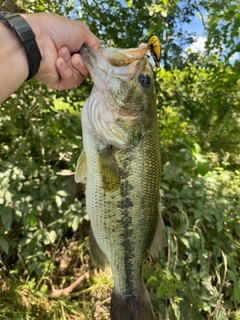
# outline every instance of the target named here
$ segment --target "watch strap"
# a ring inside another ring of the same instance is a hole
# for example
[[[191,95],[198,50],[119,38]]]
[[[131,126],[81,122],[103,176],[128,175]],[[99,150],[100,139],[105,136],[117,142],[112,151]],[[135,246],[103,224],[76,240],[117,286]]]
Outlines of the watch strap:
[[[29,73],[26,81],[30,79],[35,76],[39,69],[40,64],[42,57],[36,41],[35,39],[36,37],[33,31],[30,26],[27,22],[21,15],[17,14],[11,14],[7,13],[5,14],[0,14],[0,18],[14,33],[18,38],[22,44],[25,50],[27,56],[29,68]]]

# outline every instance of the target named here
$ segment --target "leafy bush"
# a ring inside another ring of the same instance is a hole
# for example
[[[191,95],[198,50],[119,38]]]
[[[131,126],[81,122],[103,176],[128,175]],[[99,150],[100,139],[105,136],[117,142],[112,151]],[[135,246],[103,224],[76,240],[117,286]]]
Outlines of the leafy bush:
[[[164,319],[214,319],[219,320],[239,317],[240,289],[240,260],[239,256],[240,242],[240,171],[229,171],[224,168],[224,163],[213,162],[206,156],[202,154],[199,145],[194,144],[194,146],[181,148],[163,168],[161,188],[162,200],[162,210],[167,228],[167,261],[163,260],[155,269],[153,273],[149,270],[145,271],[145,276],[148,284],[153,286],[153,291],[151,296],[158,314]]]
[[[31,84],[28,84],[20,90],[18,100],[9,99],[1,108],[0,126],[1,130],[0,169],[0,250],[3,261],[7,264],[15,263],[19,256],[26,263],[29,274],[34,273],[41,274],[45,263],[49,258],[49,246],[57,243],[69,229],[76,231],[81,220],[85,214],[80,203],[76,198],[75,185],[71,173],[77,160],[82,144],[81,135],[80,108],[83,102],[64,102],[63,98],[58,98],[54,95],[42,99],[45,89],[39,86],[39,97],[33,98],[30,92]],[[32,103],[31,107],[26,104],[26,100]],[[25,97],[21,102],[21,96]]]

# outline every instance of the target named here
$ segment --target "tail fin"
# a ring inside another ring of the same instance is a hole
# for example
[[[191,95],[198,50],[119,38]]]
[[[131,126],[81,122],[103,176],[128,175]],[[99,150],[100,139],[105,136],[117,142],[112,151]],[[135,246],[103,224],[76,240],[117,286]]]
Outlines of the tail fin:
[[[145,289],[141,294],[137,296],[133,295],[129,296],[121,296],[113,291],[111,299],[111,303],[110,314],[111,320],[153,320],[153,312],[150,300],[148,294]]]

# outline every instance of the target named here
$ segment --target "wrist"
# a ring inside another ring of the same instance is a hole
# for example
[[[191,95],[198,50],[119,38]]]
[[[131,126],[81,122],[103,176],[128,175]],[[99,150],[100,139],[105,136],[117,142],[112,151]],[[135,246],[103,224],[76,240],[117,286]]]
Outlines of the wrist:
[[[28,80],[35,76],[39,69],[42,57],[35,39],[36,37],[31,27],[25,19],[21,15],[17,14],[12,14],[6,13],[8,14],[1,14],[0,18],[10,30],[16,37],[24,49],[27,58],[28,66],[28,76],[26,80]]]
[[[0,20],[0,31],[1,37],[0,41],[1,45],[1,51],[3,57],[4,55],[7,63],[8,60],[15,69],[16,65],[16,61],[18,61],[18,63],[22,70],[22,73],[26,74],[26,78],[28,74],[28,66],[27,57],[25,51],[23,47],[19,41],[13,33],[6,25],[3,21]],[[12,70],[9,70],[10,74],[15,71],[11,69]]]
[[[27,57],[24,49],[20,42],[9,28],[1,20],[0,22],[0,58],[1,67],[0,88],[0,104],[16,90],[24,81],[28,75],[28,66]]]
[[[38,46],[41,55],[43,58],[43,48],[44,44],[42,40],[42,26],[43,22],[42,21],[42,15],[43,17],[44,13],[36,13],[38,14],[32,13],[28,14],[24,13],[19,14],[24,18],[31,28],[34,33],[36,37],[35,40]]]

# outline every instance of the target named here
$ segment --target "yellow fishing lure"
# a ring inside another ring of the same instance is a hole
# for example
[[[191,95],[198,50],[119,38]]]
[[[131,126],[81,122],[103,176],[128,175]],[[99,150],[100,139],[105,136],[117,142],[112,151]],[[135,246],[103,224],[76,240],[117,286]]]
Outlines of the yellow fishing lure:
[[[148,42],[148,48],[150,52],[156,66],[157,67],[159,67],[159,64],[161,52],[161,46],[159,38],[156,36],[151,36]]]

